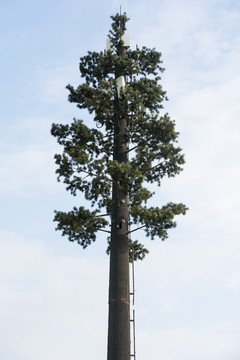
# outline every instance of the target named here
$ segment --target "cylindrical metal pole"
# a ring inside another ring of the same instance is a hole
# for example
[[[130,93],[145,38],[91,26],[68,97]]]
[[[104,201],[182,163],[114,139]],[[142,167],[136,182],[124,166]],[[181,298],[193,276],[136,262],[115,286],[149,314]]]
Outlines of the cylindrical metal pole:
[[[129,287],[129,249],[128,226],[129,211],[128,208],[128,194],[123,191],[119,186],[123,183],[123,179],[119,178],[113,185],[112,194],[112,217],[111,232],[110,255],[110,268],[109,291],[109,312],[108,335],[108,351],[107,360],[130,360],[130,320]],[[114,150],[113,159],[121,163],[128,163],[127,143],[124,143],[121,135],[125,134],[127,130],[127,119],[119,110],[119,98],[116,96],[115,103],[114,128]],[[120,56],[124,56],[124,48],[120,48],[118,54]],[[116,73],[116,78],[125,75]]]

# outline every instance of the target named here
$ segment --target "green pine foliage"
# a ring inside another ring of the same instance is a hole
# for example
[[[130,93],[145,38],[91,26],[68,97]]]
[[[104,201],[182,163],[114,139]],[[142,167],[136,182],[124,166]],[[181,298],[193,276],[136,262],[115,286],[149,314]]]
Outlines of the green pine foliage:
[[[80,72],[84,82],[75,89],[70,85],[66,86],[69,91],[69,101],[77,104],[78,109],[87,109],[93,116],[97,126],[90,129],[83,121],[74,119],[70,125],[52,124],[51,133],[63,147],[63,153],[55,155],[58,179],[64,182],[68,191],[75,196],[79,193],[84,194],[86,200],[90,200],[92,211],[81,206],[67,213],[56,211],[54,219],[57,223],[57,230],[61,230],[63,235],[68,237],[70,241],[77,241],[84,249],[96,240],[96,231],[110,231],[110,218],[102,215],[111,214],[112,186],[114,182],[129,198],[129,225],[144,228],[147,236],[164,240],[168,237],[167,231],[176,226],[175,215],[183,214],[187,211],[186,205],[169,203],[160,207],[147,207],[147,201],[154,195],[146,188],[147,183],[157,183],[160,187],[163,176],[173,177],[181,171],[184,160],[181,148],[177,146],[178,133],[175,129],[175,124],[168,114],[162,114],[163,104],[167,97],[160,83],[160,75],[164,70],[162,66],[161,53],[153,49],[144,48],[133,50],[125,47],[125,56],[119,56],[118,48],[124,45],[121,37],[125,32],[128,19],[127,14],[112,16],[113,23],[109,35],[112,45],[110,50],[98,53],[89,51],[87,55],[80,59]],[[112,159],[113,149],[114,115],[117,111],[117,117],[124,117],[128,124],[127,132],[120,134],[118,141],[128,144],[129,161],[125,164]],[[148,251],[145,247],[137,241],[130,241],[130,260],[143,259]],[[116,78],[121,74],[125,75],[126,85],[118,95]],[[119,104],[116,108],[116,98]]]

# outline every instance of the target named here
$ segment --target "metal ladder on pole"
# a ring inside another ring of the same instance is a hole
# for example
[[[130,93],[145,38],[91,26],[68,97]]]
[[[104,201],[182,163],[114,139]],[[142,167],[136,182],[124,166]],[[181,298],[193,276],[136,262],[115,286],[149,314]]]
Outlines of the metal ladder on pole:
[[[133,308],[135,304],[135,289],[134,270],[134,247],[132,247],[132,255],[133,259],[131,269],[132,267],[131,271],[132,285],[131,283],[132,292],[131,290],[130,295],[132,298],[132,318],[130,314],[130,341],[132,338],[131,344],[131,348],[130,359],[136,360],[136,348],[135,329],[135,309]]]

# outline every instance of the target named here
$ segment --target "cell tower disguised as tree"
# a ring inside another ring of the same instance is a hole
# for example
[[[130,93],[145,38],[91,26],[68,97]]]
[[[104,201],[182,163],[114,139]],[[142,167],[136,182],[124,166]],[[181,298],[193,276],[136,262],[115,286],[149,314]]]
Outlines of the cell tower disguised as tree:
[[[175,145],[178,136],[174,123],[167,114],[161,114],[166,94],[159,83],[160,79],[159,74],[164,70],[161,65],[161,54],[154,49],[146,48],[131,50],[125,32],[128,19],[126,15],[117,14],[111,17],[113,21],[108,40],[108,49],[104,52],[90,52],[80,59],[80,72],[85,81],[76,89],[69,85],[69,101],[76,103],[80,109],[87,109],[93,116],[97,126],[90,128],[81,120],[75,120],[69,125],[53,124],[51,133],[64,148],[62,155],[55,155],[58,179],[63,180],[72,195],[84,193],[85,199],[90,201],[90,209],[75,207],[69,212],[56,211],[54,219],[57,223],[57,230],[61,230],[63,235],[85,248],[96,240],[96,233],[101,230],[110,234],[106,236],[107,250],[110,254],[109,308],[108,345],[108,360],[130,360],[129,272],[129,261],[143,259],[148,251],[141,242],[130,240],[129,234],[139,228],[145,229],[146,235],[152,239],[159,238],[163,240],[167,238],[167,230],[176,226],[174,215],[185,214],[186,208],[183,204],[169,203],[160,207],[148,207],[147,202],[154,194],[146,187],[148,183],[156,182],[159,187],[163,176],[173,177],[181,171],[184,158],[179,147]]]

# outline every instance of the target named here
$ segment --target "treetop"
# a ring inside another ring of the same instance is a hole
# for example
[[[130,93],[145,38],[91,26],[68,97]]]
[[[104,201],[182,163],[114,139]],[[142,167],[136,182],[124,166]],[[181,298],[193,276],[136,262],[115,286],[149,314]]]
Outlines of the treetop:
[[[97,230],[109,232],[111,227],[110,222],[105,215],[111,214],[112,204],[112,188],[113,184],[129,197],[129,225],[138,226],[145,229],[146,235],[152,239],[158,237],[163,240],[168,237],[168,230],[176,226],[174,219],[175,215],[185,214],[187,208],[183,203],[175,204],[171,202],[161,207],[147,207],[147,202],[154,195],[147,187],[147,183],[155,183],[160,186],[163,177],[173,177],[181,172],[184,161],[182,150],[177,144],[179,134],[175,128],[175,123],[167,113],[163,113],[163,103],[168,99],[160,83],[161,79],[160,75],[164,70],[162,66],[161,53],[155,50],[144,47],[134,50],[128,48],[121,52],[118,47],[123,47],[122,37],[125,32],[128,19],[126,13],[122,15],[117,14],[111,17],[113,21],[109,35],[112,45],[110,50],[98,53],[89,51],[87,55],[80,58],[80,73],[84,80],[76,89],[68,84],[69,96],[69,101],[76,104],[79,109],[87,109],[94,119],[96,126],[90,129],[82,120],[74,119],[72,123],[67,125],[57,124],[52,125],[52,134],[63,148],[63,153],[55,155],[58,179],[63,181],[66,185],[66,189],[73,195],[84,194],[86,200],[90,201],[91,211],[82,207],[76,207],[68,213],[56,212],[55,220],[58,224],[57,228],[72,241],[77,241],[84,248],[96,239]],[[112,157],[117,143],[119,147],[124,146],[129,160],[124,163]],[[137,256],[140,260],[145,256],[146,250],[141,243],[135,242]],[[121,120],[126,123],[124,131],[120,129]]]

